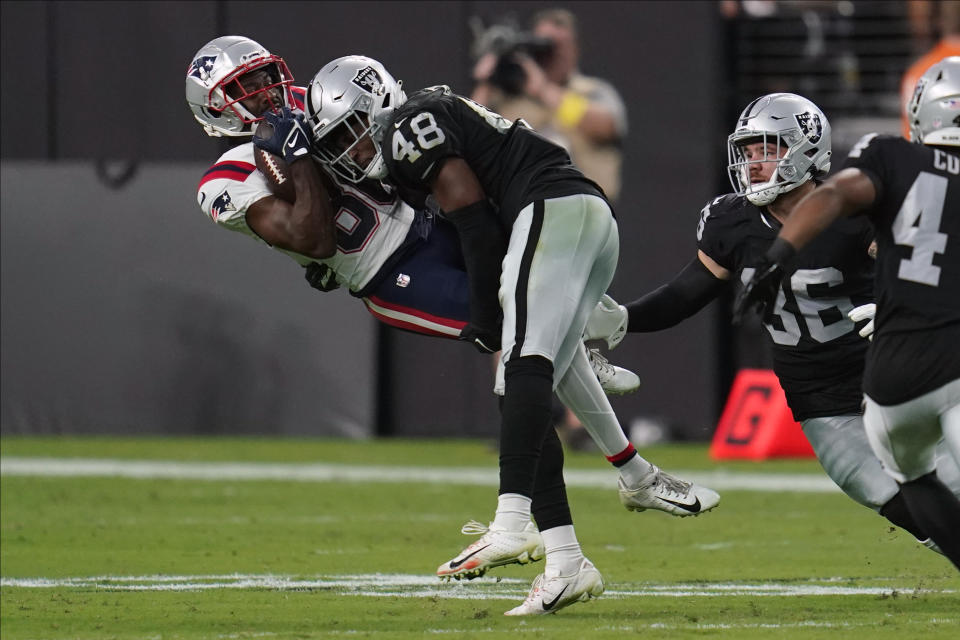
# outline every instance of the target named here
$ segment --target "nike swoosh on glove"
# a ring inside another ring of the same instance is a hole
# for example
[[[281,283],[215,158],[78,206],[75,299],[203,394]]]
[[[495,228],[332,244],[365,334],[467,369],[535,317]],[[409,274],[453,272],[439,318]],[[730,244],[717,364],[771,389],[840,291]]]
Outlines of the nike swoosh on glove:
[[[303,115],[300,111],[295,112],[288,107],[283,107],[280,113],[270,112],[265,113],[263,122],[257,127],[253,140],[254,146],[280,157],[289,164],[299,159],[310,156],[310,140],[303,125]]]
[[[501,346],[501,341],[500,334],[479,328],[471,324],[467,324],[461,331],[459,339],[473,344],[475,348],[482,353],[491,354],[500,350]]]

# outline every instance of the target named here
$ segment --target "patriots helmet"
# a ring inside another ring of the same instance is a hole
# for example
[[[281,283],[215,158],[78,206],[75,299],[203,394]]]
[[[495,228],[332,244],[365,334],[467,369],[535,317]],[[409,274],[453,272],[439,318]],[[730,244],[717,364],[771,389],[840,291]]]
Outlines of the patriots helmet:
[[[223,36],[210,41],[196,53],[187,69],[186,80],[186,100],[196,119],[210,136],[252,136],[254,124],[262,119],[262,114],[254,115],[241,103],[261,93],[267,96],[275,110],[283,106],[295,106],[291,89],[293,77],[283,59],[272,54],[257,42],[243,36]],[[267,83],[252,90],[245,89],[240,81],[243,76],[258,69],[265,69],[269,75]],[[278,93],[282,96],[280,105],[272,96]]]
[[[949,56],[931,66],[918,80],[913,96],[906,109],[910,130],[910,139],[914,142],[931,145],[960,146],[960,56]]]
[[[762,206],[769,204],[781,194],[791,191],[815,176],[829,171],[831,162],[831,127],[824,113],[811,101],[799,95],[788,93],[774,93],[759,97],[746,107],[737,121],[736,129],[728,138],[728,174],[735,192],[746,197],[753,205]],[[776,169],[767,182],[751,183],[750,168],[754,163],[777,162]],[[763,157],[747,159],[743,146],[758,142],[764,143]],[[777,151],[772,154],[767,153],[771,144]]]
[[[380,62],[366,56],[350,55],[330,61],[311,80],[306,93],[305,106],[306,121],[314,142],[314,151],[319,160],[339,177],[354,183],[370,178],[381,179],[388,174],[381,149],[384,126],[395,109],[407,100],[402,88],[402,82],[395,79]],[[351,157],[351,152],[368,134],[374,145],[376,155],[363,167]]]

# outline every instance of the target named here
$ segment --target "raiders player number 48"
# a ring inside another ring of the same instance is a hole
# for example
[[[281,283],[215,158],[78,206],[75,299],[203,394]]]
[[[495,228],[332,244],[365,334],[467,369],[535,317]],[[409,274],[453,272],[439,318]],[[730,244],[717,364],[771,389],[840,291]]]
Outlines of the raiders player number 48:
[[[932,66],[920,79],[908,110],[913,144],[899,138],[868,134],[850,152],[845,168],[800,202],[766,253],[760,268],[748,283],[735,305],[740,312],[754,305],[770,308],[784,267],[801,249],[839,217],[864,213],[876,227],[878,247],[876,283],[877,301],[876,329],[864,376],[865,424],[870,443],[888,474],[900,483],[911,514],[959,569],[960,563],[960,502],[939,480],[935,471],[935,448],[942,436],[956,461],[960,459],[960,297],[960,153],[960,57],[949,57]]]
[[[346,179],[389,178],[406,197],[430,195],[457,229],[466,262],[470,293],[470,323],[463,333],[481,349],[502,350],[497,373],[504,379],[500,449],[500,493],[493,525],[476,549],[470,548],[449,563],[458,565],[481,549],[506,545],[529,524],[535,477],[550,471],[554,496],[533,502],[546,550],[545,576],[536,582],[527,600],[508,615],[544,614],[603,592],[601,575],[581,553],[563,491],[562,456],[550,458],[540,453],[555,436],[549,422],[552,390],[581,421],[607,457],[620,471],[621,499],[629,509],[662,508],[678,515],[693,515],[717,506],[717,493],[671,477],[639,457],[622,430],[590,367],[581,341],[586,321],[613,278],[620,249],[616,222],[601,189],[570,164],[567,153],[520,122],[509,121],[443,86],[422,89],[406,99],[392,75],[377,61],[361,56],[348,56],[330,62],[315,75],[308,88],[305,109],[318,154],[331,169]]]

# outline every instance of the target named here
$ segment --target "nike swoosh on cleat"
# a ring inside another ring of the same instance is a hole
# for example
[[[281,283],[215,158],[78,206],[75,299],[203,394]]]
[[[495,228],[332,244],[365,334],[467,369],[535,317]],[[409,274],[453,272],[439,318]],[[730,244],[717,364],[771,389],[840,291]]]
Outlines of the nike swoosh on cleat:
[[[698,513],[701,509],[701,504],[698,498],[694,503],[690,505],[679,502],[674,501],[661,498],[663,501],[691,512],[692,513]]]
[[[465,562],[473,556],[485,549],[491,545],[487,545],[478,549],[466,556],[462,559],[458,561],[451,561],[448,566],[452,569],[457,569]]]
[[[565,592],[569,585],[565,585],[559,594],[550,602],[544,601],[542,605],[544,610],[547,611],[551,610],[558,602]]]

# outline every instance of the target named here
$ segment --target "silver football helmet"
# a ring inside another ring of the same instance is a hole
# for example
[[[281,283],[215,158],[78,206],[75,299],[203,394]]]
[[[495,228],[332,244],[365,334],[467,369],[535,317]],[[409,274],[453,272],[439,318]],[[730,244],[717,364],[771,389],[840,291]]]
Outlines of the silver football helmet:
[[[186,100],[196,119],[210,136],[252,136],[254,124],[262,119],[262,115],[253,115],[241,102],[262,93],[271,97],[277,89],[282,96],[282,104],[278,104],[271,98],[274,110],[284,106],[293,106],[294,102],[290,87],[293,77],[282,58],[274,55],[253,40],[240,36],[221,36],[208,43],[197,52],[187,70],[186,81]],[[269,83],[252,91],[245,90],[239,81],[243,75],[262,68],[267,68],[269,75]]]
[[[364,56],[352,55],[335,59],[323,67],[309,83],[305,103],[306,120],[314,141],[315,152],[319,160],[339,177],[355,183],[367,178],[383,179],[387,173],[381,149],[383,126],[392,112],[406,100],[401,81],[396,81],[378,61]],[[351,157],[351,153],[368,134],[377,153],[366,165],[362,166]]]
[[[945,58],[931,66],[918,81],[913,96],[906,109],[910,130],[910,139],[914,142],[931,145],[960,146],[960,55]]]
[[[739,117],[735,131],[728,138],[728,173],[735,192],[746,197],[753,205],[762,206],[770,203],[780,195],[796,188],[816,175],[829,172],[831,161],[831,128],[825,115],[813,102],[801,96],[788,93],[775,93],[763,96],[750,103]],[[754,183],[751,177],[751,165],[769,162],[777,162],[776,169],[767,181]],[[763,157],[747,159],[744,146],[757,142],[763,143]],[[770,155],[768,145],[772,145],[777,151]]]

